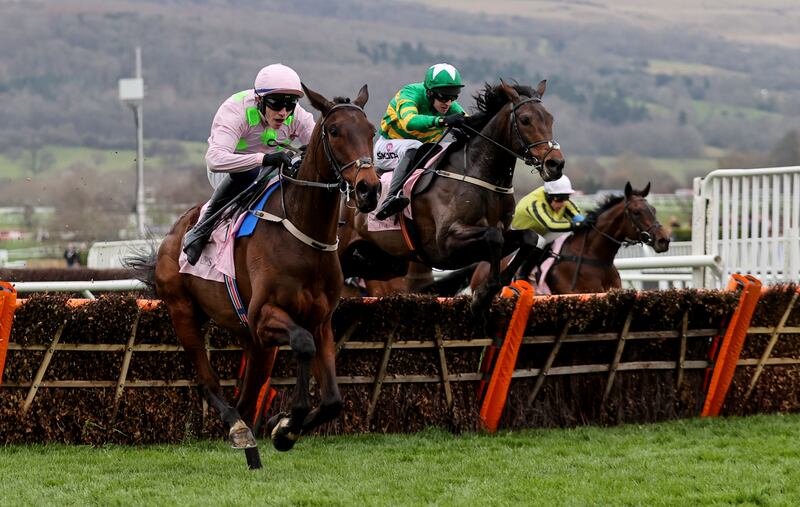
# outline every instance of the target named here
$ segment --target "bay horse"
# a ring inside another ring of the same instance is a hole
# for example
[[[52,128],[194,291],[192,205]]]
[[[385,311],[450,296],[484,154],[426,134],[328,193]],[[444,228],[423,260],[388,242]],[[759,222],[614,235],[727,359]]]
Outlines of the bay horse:
[[[433,173],[431,181],[424,192],[413,196],[410,204],[413,217],[412,229],[416,238],[412,251],[400,230],[372,232],[367,229],[367,215],[348,208],[343,209],[340,256],[345,277],[385,280],[405,274],[410,259],[438,269],[458,269],[482,260],[490,261],[491,275],[486,284],[473,295],[472,307],[475,314],[483,314],[494,296],[511,278],[518,266],[509,266],[501,275],[500,262],[504,255],[520,247],[523,251],[532,251],[539,237],[532,231],[517,231],[509,229],[515,206],[512,184],[515,162],[519,159],[534,167],[546,182],[561,177],[564,161],[560,147],[552,138],[553,117],[542,104],[547,82],[542,80],[535,90],[527,86],[500,81],[499,85],[487,85],[476,97],[476,113],[466,119],[461,143],[445,154],[446,159]]]
[[[613,288],[621,288],[621,281],[619,273],[613,262],[620,247],[641,243],[651,246],[659,254],[669,249],[670,236],[656,218],[656,210],[646,199],[650,189],[649,183],[641,190],[635,190],[628,181],[623,195],[612,195],[600,204],[597,209],[588,213],[583,225],[565,240],[560,252],[552,255],[556,258],[547,273],[545,281],[552,294],[587,293],[605,292]],[[488,276],[489,267],[482,262],[473,275],[470,287],[479,287],[482,278]],[[526,277],[529,273],[520,272],[519,276]]]
[[[225,284],[180,273],[178,262],[183,236],[199,217],[199,206],[189,210],[176,222],[160,246],[152,269],[157,293],[164,301],[178,337],[196,370],[201,394],[219,413],[229,431],[232,447],[255,450],[257,444],[251,429],[257,419],[256,404],[260,389],[272,369],[277,346],[289,344],[297,364],[297,377],[293,392],[291,414],[278,414],[269,420],[267,428],[275,448],[282,451],[290,450],[298,438],[337,416],[343,405],[336,378],[331,317],[339,301],[343,278],[336,252],[340,191],[355,194],[355,206],[364,214],[376,208],[380,193],[380,182],[372,164],[372,142],[375,130],[362,109],[368,99],[367,85],[363,86],[354,102],[338,97],[332,101],[302,85],[310,104],[321,113],[299,170],[291,177],[282,173],[280,190],[269,197],[263,212],[286,218],[282,221],[259,220],[252,236],[236,239],[234,255],[236,279],[246,309],[247,327],[242,324],[229,299]],[[210,318],[239,337],[246,355],[246,367],[236,407],[231,406],[223,396],[218,376],[207,357],[200,326]],[[321,405],[311,411],[309,390],[310,372],[314,375],[321,392]]]

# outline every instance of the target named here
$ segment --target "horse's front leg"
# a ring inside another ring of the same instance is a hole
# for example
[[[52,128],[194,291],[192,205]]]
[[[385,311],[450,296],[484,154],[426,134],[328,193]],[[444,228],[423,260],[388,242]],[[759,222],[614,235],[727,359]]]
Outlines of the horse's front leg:
[[[527,280],[531,272],[541,256],[542,250],[536,246],[540,236],[531,230],[527,229],[525,230],[510,230],[505,233],[504,255],[518,248],[517,252],[513,258],[502,272],[500,276],[500,287],[509,285],[519,269],[519,278]]]
[[[334,338],[330,320],[321,329],[321,337],[318,343],[318,352],[312,363],[312,371],[321,391],[321,401],[320,406],[310,412],[303,423],[302,434],[308,434],[317,427],[337,417],[342,409],[343,403],[336,379]]]
[[[473,226],[455,222],[450,228],[446,244],[448,252],[454,252],[461,249],[476,248],[483,250],[481,256],[490,263],[490,272],[487,281],[473,293],[472,306],[473,313],[477,315],[484,315],[493,298],[501,290],[500,279],[500,266],[504,241],[503,233],[499,227]]]
[[[292,401],[291,415],[281,413],[272,417],[268,423],[268,428],[275,448],[280,451],[289,451],[300,436],[304,421],[310,410],[309,382],[310,378],[310,364],[317,351],[312,335],[309,331],[295,323],[293,319],[283,310],[275,305],[265,304],[260,309],[255,327],[255,339],[258,345],[264,347],[275,345],[289,344],[294,354],[297,365],[297,378],[293,392]]]

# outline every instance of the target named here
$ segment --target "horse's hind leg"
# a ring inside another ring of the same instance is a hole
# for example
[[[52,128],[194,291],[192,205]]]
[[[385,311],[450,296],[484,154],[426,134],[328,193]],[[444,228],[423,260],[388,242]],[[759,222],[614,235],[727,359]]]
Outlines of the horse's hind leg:
[[[270,419],[267,428],[271,435],[274,447],[281,451],[289,451],[300,436],[304,421],[310,410],[310,401],[309,388],[311,359],[316,355],[316,347],[311,333],[294,322],[292,318],[284,311],[278,307],[270,304],[264,304],[260,310],[255,328],[255,338],[258,342],[257,346],[265,347],[277,344],[280,345],[288,343],[293,351],[297,365],[297,378],[293,393],[291,415],[279,414]]]
[[[218,376],[211,366],[207,353],[201,331],[201,316],[191,300],[187,297],[173,297],[166,300],[168,311],[172,320],[176,333],[184,349],[195,367],[198,377],[199,389],[202,395],[210,405],[217,409],[229,432],[231,443],[234,448],[247,448],[256,447],[257,443],[252,433],[235,409],[224,400]]]

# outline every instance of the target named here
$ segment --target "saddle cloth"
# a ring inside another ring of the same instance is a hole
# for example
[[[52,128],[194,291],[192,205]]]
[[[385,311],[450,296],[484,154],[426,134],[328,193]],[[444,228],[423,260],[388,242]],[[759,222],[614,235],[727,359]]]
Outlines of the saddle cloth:
[[[552,243],[551,250],[551,254],[547,258],[535,271],[530,278],[538,277],[539,283],[532,279],[530,281],[535,287],[537,295],[549,295],[553,294],[546,282],[547,274],[555,262],[557,253],[559,255],[565,241],[571,234],[562,234]]]
[[[411,196],[415,185],[424,172],[429,169],[435,167],[447,150],[445,145],[445,149],[440,150],[437,154],[428,159],[423,167],[415,169],[412,174],[406,181],[403,186],[403,194],[407,196]],[[367,225],[367,230],[371,232],[376,232],[396,230],[400,230],[399,215],[388,217],[384,220],[379,220],[375,217],[376,211],[374,211],[368,214]],[[381,175],[381,179],[382,191],[377,210],[385,199],[386,199],[391,182],[393,171],[389,171]],[[413,219],[411,207],[410,205],[404,209],[403,213],[408,219]]]
[[[185,253],[181,252],[179,259],[179,272],[199,277],[210,281],[225,282],[224,277],[235,278],[234,254],[235,238],[251,235],[259,219],[247,211],[236,216],[220,221],[216,226],[197,263],[193,266],[189,264]],[[262,210],[268,198],[279,186],[277,177],[270,181],[264,194],[251,209]],[[208,205],[208,201],[201,209],[201,217]]]

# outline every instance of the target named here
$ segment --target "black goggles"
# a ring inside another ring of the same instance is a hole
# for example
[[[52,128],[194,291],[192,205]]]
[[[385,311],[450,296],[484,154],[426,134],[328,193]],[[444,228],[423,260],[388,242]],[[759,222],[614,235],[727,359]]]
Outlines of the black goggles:
[[[274,111],[280,111],[284,109],[291,113],[295,108],[298,102],[299,97],[292,95],[269,94],[262,97],[265,106]]]
[[[564,202],[568,200],[569,200],[569,195],[559,194],[555,194],[557,195],[551,195],[550,197],[551,201],[560,202]]]
[[[447,94],[439,92],[432,91],[432,97],[437,100],[441,102],[455,101],[458,97],[458,94]]]

